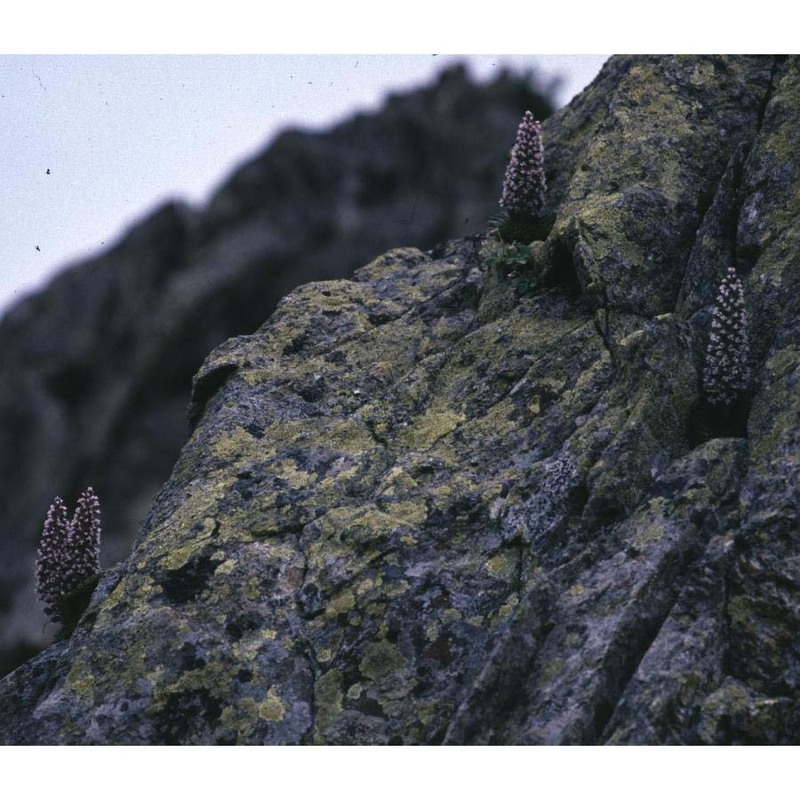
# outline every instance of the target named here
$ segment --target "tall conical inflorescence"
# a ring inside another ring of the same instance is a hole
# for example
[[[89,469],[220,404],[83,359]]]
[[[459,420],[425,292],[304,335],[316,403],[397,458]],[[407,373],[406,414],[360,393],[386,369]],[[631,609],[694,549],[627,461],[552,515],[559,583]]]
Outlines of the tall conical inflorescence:
[[[76,583],[70,589],[74,588],[82,581],[99,571],[100,521],[101,517],[99,499],[90,486],[79,497],[71,524],[67,540],[67,548],[70,554],[70,580]]]
[[[729,267],[720,284],[713,313],[703,377],[704,391],[710,404],[716,406],[730,406],[743,396],[751,382],[748,324],[742,283],[733,267]]]
[[[513,221],[532,221],[537,219],[544,205],[546,186],[544,166],[544,154],[540,124],[530,111],[526,111],[517,131],[516,139],[506,171],[500,204]]]
[[[67,560],[67,540],[69,529],[66,506],[60,497],[56,497],[48,511],[38,551],[35,570],[38,597],[44,604],[46,613],[53,621],[60,622],[62,617],[62,604],[64,580],[63,565]]]
[[[37,596],[44,604],[47,615],[55,622],[63,623],[66,619],[70,595],[86,581],[100,571],[99,553],[101,528],[99,500],[90,486],[80,496],[72,520],[68,521],[66,507],[61,498],[56,497],[47,514],[36,561]]]

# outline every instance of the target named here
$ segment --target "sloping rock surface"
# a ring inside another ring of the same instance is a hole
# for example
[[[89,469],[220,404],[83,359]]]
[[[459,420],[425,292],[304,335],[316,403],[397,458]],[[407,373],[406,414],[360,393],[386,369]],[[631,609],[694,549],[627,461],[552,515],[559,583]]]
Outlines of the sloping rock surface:
[[[195,378],[190,415],[194,430],[126,561],[104,575],[75,634],[19,668],[0,684],[0,738],[13,743],[98,743],[797,744],[800,718],[800,536],[798,525],[800,329],[800,175],[800,60],[759,57],[612,58],[591,88],[544,126],[555,224],[546,242],[532,244],[535,278],[525,295],[486,264],[499,245],[487,238],[460,239],[430,250],[394,249],[357,271],[353,279],[308,284],[289,295],[256,334],[234,338],[210,354]],[[756,378],[740,437],[720,436],[712,418],[697,426],[703,357],[717,283],[732,263],[746,284]]]
[[[35,600],[32,567],[44,517],[55,494],[72,503],[88,484],[100,495],[104,517],[103,559],[109,565],[124,557],[188,436],[185,415],[191,379],[210,350],[231,336],[255,331],[289,289],[308,281],[347,276],[377,254],[397,245],[433,246],[438,241],[478,230],[497,205],[506,156],[522,113],[530,106],[543,118],[552,108],[524,77],[504,75],[488,85],[477,85],[462,68],[445,71],[432,87],[390,98],[376,115],[360,115],[324,133],[285,132],[255,159],[241,167],[202,210],[171,202],[152,214],[99,259],[68,269],[44,291],[18,304],[0,324],[0,675],[51,640],[52,632]]]

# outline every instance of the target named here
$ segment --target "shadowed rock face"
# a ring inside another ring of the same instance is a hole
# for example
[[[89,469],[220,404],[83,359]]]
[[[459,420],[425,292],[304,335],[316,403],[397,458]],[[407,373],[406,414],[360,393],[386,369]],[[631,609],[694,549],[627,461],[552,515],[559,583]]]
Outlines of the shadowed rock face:
[[[33,565],[44,516],[55,494],[71,504],[88,484],[95,487],[104,513],[103,560],[110,565],[124,557],[187,438],[185,414],[192,377],[210,350],[231,336],[254,331],[290,289],[307,281],[347,276],[381,251],[400,245],[432,246],[439,240],[478,231],[499,198],[505,159],[521,115],[530,107],[543,117],[552,111],[548,101],[520,77],[503,76],[488,86],[474,84],[462,69],[445,71],[433,87],[388,99],[380,113],[359,116],[325,133],[286,132],[230,178],[202,210],[171,202],[151,215],[104,255],[61,274],[47,290],[20,303],[0,323],[0,614],[0,675],[50,640],[33,588]]]
[[[448,242],[429,251],[393,249],[344,280],[309,284],[291,293],[255,334],[232,339],[212,352],[195,377],[190,412],[193,432],[126,560],[104,575],[73,637],[28,662],[0,684],[0,738],[13,743],[719,743],[798,743],[800,709],[800,559],[798,435],[800,356],[799,174],[800,60],[759,57],[612,58],[593,86],[543,127],[554,226],[546,242],[532,245],[535,276],[525,296],[486,266],[498,244],[481,237]],[[708,413],[698,430],[703,358],[715,288],[730,263],[740,272],[749,303],[756,377],[741,438],[719,436]]]

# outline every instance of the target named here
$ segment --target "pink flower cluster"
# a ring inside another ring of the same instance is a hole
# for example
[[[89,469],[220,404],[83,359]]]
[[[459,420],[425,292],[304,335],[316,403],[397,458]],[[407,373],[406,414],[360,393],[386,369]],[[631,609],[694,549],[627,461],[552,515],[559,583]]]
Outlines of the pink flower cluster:
[[[67,508],[62,499],[57,496],[49,509],[44,525],[36,562],[37,595],[44,604],[46,613],[55,622],[63,622],[66,614],[66,606],[69,595],[85,581],[100,571],[99,554],[101,529],[99,500],[90,486],[80,496],[72,519],[68,520]]]
[[[703,377],[703,385],[709,404],[719,406],[730,406],[748,390],[751,380],[748,323],[742,283],[733,267],[729,267],[720,285],[713,313]]]
[[[531,112],[527,110],[518,128],[516,139],[506,171],[500,204],[508,213],[512,219],[524,221],[535,220],[543,208],[546,190],[546,184],[544,166],[544,154],[541,131],[541,124],[536,120]]]

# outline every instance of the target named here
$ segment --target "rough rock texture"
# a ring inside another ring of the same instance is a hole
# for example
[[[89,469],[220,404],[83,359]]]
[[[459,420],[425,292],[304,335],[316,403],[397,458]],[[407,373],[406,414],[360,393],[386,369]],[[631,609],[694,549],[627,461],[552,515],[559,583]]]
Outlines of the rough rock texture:
[[[476,85],[462,69],[445,71],[434,86],[392,98],[374,116],[361,115],[325,133],[285,132],[262,154],[236,172],[202,210],[171,202],[151,215],[101,257],[63,273],[45,291],[18,304],[0,325],[0,675],[52,639],[35,599],[32,567],[45,513],[56,494],[72,504],[87,485],[93,485],[101,499],[104,521],[103,560],[109,565],[124,557],[187,438],[185,415],[191,379],[210,350],[233,335],[253,332],[291,288],[307,281],[346,276],[382,251],[398,245],[432,246],[443,239],[476,231],[496,207],[506,160],[520,118],[527,107],[546,117],[552,108],[525,77],[503,75],[489,85]]]
[[[800,529],[798,523],[800,447],[800,218],[800,60],[759,57],[612,58],[593,86],[543,127],[555,224],[546,242],[533,244],[536,276],[524,297],[485,265],[497,244],[483,238],[463,239],[430,250],[398,249],[376,259],[347,280],[311,284],[294,291],[255,334],[230,340],[210,354],[195,378],[189,416],[195,429],[126,561],[104,575],[76,632],[0,682],[0,741],[19,743],[697,743],[800,743]],[[712,418],[697,426],[703,358],[716,286],[731,262],[742,276],[749,304],[756,381],[742,437],[719,436]]]

